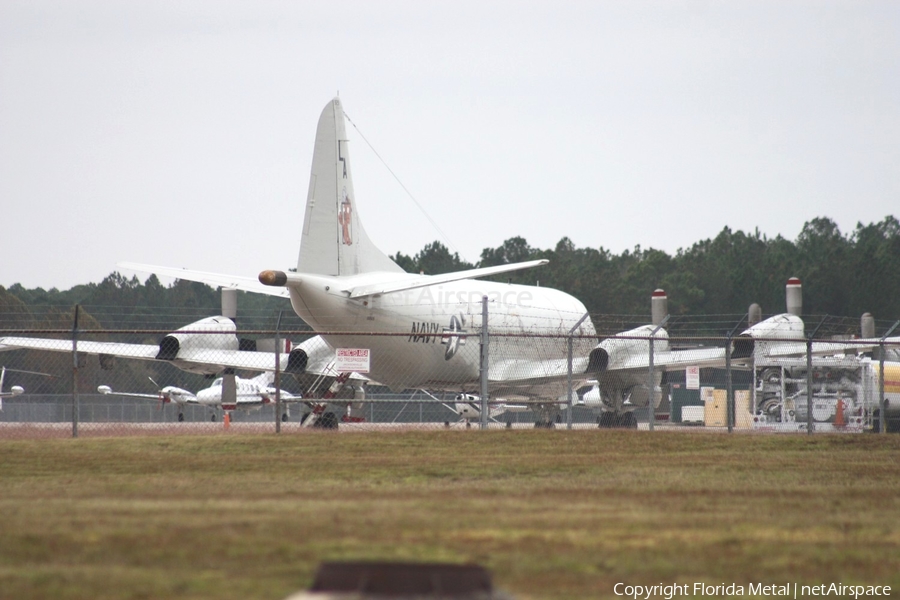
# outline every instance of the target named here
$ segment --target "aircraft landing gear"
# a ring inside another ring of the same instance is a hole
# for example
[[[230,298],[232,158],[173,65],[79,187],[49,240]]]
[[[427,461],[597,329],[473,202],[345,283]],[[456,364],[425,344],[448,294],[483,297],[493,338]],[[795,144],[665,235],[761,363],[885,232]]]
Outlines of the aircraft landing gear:
[[[541,406],[535,413],[535,418],[536,418],[534,426],[536,428],[542,428],[551,429],[555,428],[556,423],[561,423],[562,420],[558,410],[553,407]]]
[[[177,418],[177,419],[179,422],[183,422],[184,420],[184,416],[183,412],[179,412]]]
[[[598,428],[612,428],[637,429],[637,421],[633,412],[629,411],[622,414],[618,414],[611,412],[602,412],[598,419]]]
[[[289,420],[289,416],[287,412],[286,412],[282,414],[281,419],[282,422],[288,422]]]
[[[334,412],[324,412],[313,425],[314,428],[334,430],[338,430],[338,420]]]

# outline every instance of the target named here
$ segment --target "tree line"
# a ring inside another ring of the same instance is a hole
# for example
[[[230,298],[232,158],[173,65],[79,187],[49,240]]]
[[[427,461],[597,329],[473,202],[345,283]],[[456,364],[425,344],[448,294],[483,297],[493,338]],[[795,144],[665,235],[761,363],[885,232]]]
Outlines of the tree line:
[[[798,276],[804,284],[804,314],[856,317],[870,311],[879,321],[900,319],[900,222],[891,215],[879,222],[857,226],[852,232],[844,234],[831,219],[822,217],[806,222],[795,241],[725,228],[717,235],[670,255],[663,251],[639,246],[616,255],[605,248],[576,247],[569,238],[562,238],[553,249],[534,248],[522,237],[510,238],[497,247],[483,249],[477,266],[464,261],[439,241],[432,242],[411,257],[398,252],[391,258],[407,271],[431,274],[538,259],[549,259],[550,265],[501,275],[496,280],[558,288],[580,299],[592,315],[649,315],[649,296],[655,288],[665,289],[669,297],[669,311],[674,315],[741,315],[755,301],[767,315],[785,311],[784,285],[789,277]],[[18,284],[0,290],[0,328],[71,328],[73,305],[84,306],[82,318],[102,329],[176,328],[197,319],[221,312],[221,295],[207,285],[179,280],[165,287],[153,274],[144,281],[114,272],[99,283],[91,283],[64,290],[27,289]],[[284,298],[241,293],[239,299],[240,328],[273,329],[278,312],[283,313],[283,329],[304,328]]]
[[[483,249],[478,266],[490,266],[536,259],[549,259],[549,266],[505,274],[497,280],[554,287],[578,297],[592,314],[648,314],[652,290],[662,287],[669,296],[669,313],[705,315],[744,314],[752,302],[760,304],[765,314],[785,312],[785,284],[789,277],[799,277],[803,284],[804,314],[860,317],[866,311],[881,319],[900,319],[900,222],[890,215],[879,223],[858,224],[854,231],[844,235],[830,218],[820,217],[807,222],[794,242],[779,236],[770,239],[756,231],[749,233],[725,228],[714,238],[700,241],[672,256],[658,249],[637,247],[617,255],[603,248],[578,248],[567,238],[561,239],[553,249],[532,248],[521,236],[506,240],[500,247]],[[407,271],[434,274],[474,267],[436,241],[412,257],[399,253],[391,257]]]

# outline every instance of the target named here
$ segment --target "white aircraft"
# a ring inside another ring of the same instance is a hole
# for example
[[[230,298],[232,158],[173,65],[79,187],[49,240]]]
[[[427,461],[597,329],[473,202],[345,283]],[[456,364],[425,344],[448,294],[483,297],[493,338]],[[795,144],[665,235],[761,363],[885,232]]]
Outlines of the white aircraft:
[[[464,422],[467,428],[471,427],[471,423],[480,421],[482,408],[479,396],[472,394],[458,394],[455,398],[454,406],[445,405],[456,413],[460,418],[460,422]],[[497,418],[501,415],[507,413],[518,413],[531,411],[530,406],[519,404],[508,404],[504,402],[491,402],[489,405],[489,412],[488,416],[491,421],[499,422]],[[508,421],[507,426],[512,425]]]
[[[354,191],[348,141],[339,97],[328,103],[319,118],[308,195],[296,271],[266,270],[253,278],[121,262],[118,267],[242,290],[289,297],[295,312],[334,348],[368,348],[371,352],[370,377],[394,389],[417,388],[451,390],[473,395],[479,388],[479,352],[464,351],[468,336],[476,336],[482,328],[482,296],[489,299],[490,367],[488,376],[490,396],[544,401],[533,405],[541,424],[552,424],[567,396],[567,335],[573,335],[573,370],[579,383],[588,375],[618,368],[615,353],[626,348],[613,345],[597,345],[596,332],[581,301],[555,289],[475,280],[481,277],[543,265],[549,261],[541,260],[475,269],[441,275],[407,274],[371,242],[363,227]],[[637,389],[648,383],[621,376],[610,389],[613,396],[627,392],[637,399]],[[628,343],[645,348],[650,329],[641,328],[625,333],[639,339]],[[545,335],[540,345],[527,335]],[[687,364],[697,364],[703,357],[693,356]],[[660,340],[659,352],[668,352],[665,342]],[[670,367],[677,354],[671,353]]]
[[[271,372],[266,372],[250,379],[235,377],[236,391],[236,402],[223,402],[223,378],[219,377],[213,381],[212,385],[195,393],[175,386],[165,386],[156,394],[120,392],[113,391],[108,385],[102,385],[97,388],[99,393],[107,395],[153,399],[157,399],[162,403],[174,403],[179,406],[178,421],[184,421],[183,407],[187,405],[197,405],[215,409],[219,408],[227,412],[242,409],[256,409],[276,402],[276,389],[271,385],[274,377]],[[287,405],[281,419],[286,422],[289,417],[288,404],[302,402],[302,397],[281,389],[280,400]],[[212,412],[212,420],[216,420],[216,413]]]

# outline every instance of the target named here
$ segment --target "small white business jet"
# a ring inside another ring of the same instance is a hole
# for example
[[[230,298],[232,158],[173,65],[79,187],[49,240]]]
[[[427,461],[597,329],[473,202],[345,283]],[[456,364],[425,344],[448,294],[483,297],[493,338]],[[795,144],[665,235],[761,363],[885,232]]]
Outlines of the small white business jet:
[[[187,405],[197,405],[215,409],[221,409],[227,413],[237,410],[248,409],[256,409],[276,402],[276,389],[271,385],[274,377],[271,372],[266,372],[250,379],[235,377],[236,392],[234,401],[223,401],[223,378],[219,377],[213,381],[212,385],[195,393],[175,386],[165,386],[155,394],[123,392],[114,391],[107,385],[98,386],[98,392],[105,395],[142,398],[159,400],[161,404],[172,403],[179,405],[178,420],[184,421],[183,407]],[[285,390],[280,390],[280,401],[285,404],[285,412],[281,415],[282,421],[287,421],[289,417],[287,405],[303,401],[302,396],[292,394]],[[211,420],[215,421],[217,415],[213,410]]]

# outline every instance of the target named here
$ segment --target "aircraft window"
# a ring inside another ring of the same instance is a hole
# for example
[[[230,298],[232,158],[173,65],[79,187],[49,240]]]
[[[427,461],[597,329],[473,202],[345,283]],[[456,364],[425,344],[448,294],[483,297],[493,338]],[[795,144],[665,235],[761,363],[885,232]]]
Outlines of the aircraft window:
[[[212,387],[221,387],[222,385],[222,378],[216,378],[218,379],[214,380],[211,386]]]

